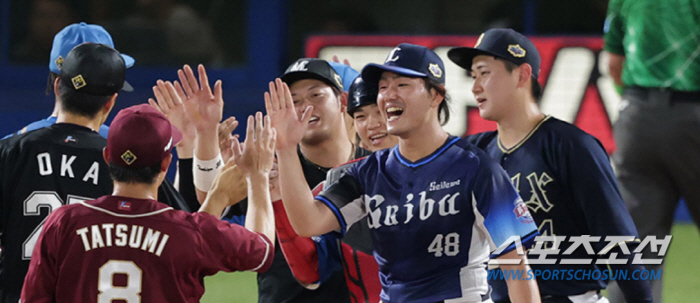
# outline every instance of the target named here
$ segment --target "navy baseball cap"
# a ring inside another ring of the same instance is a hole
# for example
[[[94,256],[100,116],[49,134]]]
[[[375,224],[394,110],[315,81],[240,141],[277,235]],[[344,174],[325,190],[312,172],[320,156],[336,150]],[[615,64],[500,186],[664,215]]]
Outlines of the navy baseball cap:
[[[441,84],[445,84],[444,64],[440,57],[432,50],[424,46],[405,43],[400,44],[391,51],[383,64],[369,64],[364,67],[361,73],[363,80],[370,83],[378,83],[382,73],[386,71],[392,72],[403,76],[429,78],[434,80]]]
[[[66,87],[71,88],[78,92],[91,95],[108,96],[118,92],[122,88],[124,84],[126,68],[124,60],[116,50],[106,45],[88,42],[79,45],[74,48],[67,54],[62,66],[60,74],[60,78]]]
[[[347,113],[352,116],[357,109],[364,106],[368,105],[377,104],[378,88],[377,83],[369,83],[364,81],[361,77],[357,77],[350,86],[349,92],[349,96],[347,108]]]
[[[182,138],[181,132],[171,124],[167,118],[157,110],[147,104],[140,104],[120,110],[115,117],[111,125],[108,136],[106,150],[108,162],[126,168],[142,168],[157,164],[170,154],[173,148],[179,143]]]
[[[349,89],[354,80],[359,76],[359,72],[347,65],[341,63],[335,62],[328,62],[333,68],[340,76],[342,80],[343,84],[344,91],[349,91]]]
[[[112,48],[115,48],[111,35],[101,26],[92,24],[88,24],[82,22],[69,25],[55,35],[50,55],[49,67],[50,71],[60,75],[61,66],[69,51],[76,46],[85,42],[90,42],[108,45]],[[125,54],[121,54],[125,62],[127,68],[133,66],[135,62],[133,58]]]
[[[488,55],[497,57],[512,62],[519,66],[528,62],[532,67],[532,77],[537,80],[540,69],[541,58],[538,51],[534,44],[527,38],[521,34],[511,29],[499,28],[495,29],[490,29],[481,34],[474,47],[461,47],[453,48],[448,51],[448,58],[456,64],[464,69],[471,70],[473,58],[479,55]]]
[[[330,86],[337,88],[341,92],[344,90],[343,79],[329,63],[325,60],[313,58],[303,58],[290,65],[282,76],[280,77],[283,82],[290,86],[297,81],[305,79],[315,79],[324,82]]]

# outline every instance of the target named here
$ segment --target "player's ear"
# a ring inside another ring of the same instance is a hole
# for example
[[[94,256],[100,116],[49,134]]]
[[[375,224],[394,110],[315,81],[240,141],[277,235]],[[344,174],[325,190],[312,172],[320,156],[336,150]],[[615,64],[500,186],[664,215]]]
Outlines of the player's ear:
[[[520,64],[519,69],[520,71],[518,81],[518,87],[523,87],[527,88],[531,86],[530,85],[528,81],[532,78],[532,67],[529,63],[525,63],[521,65]]]
[[[348,96],[349,96],[348,92],[343,91],[340,95],[341,111],[346,113],[348,101]]]
[[[440,103],[444,102],[444,95],[440,93],[437,89],[433,88],[431,88],[431,92],[430,93],[432,97],[431,103],[431,107],[439,107]],[[439,85],[441,91],[445,91],[444,85]]]
[[[161,172],[167,172],[168,169],[172,160],[172,153],[169,153],[161,162]]]
[[[110,161],[110,156],[108,151],[105,146],[105,148],[103,148],[103,158],[108,165],[109,165]]]
[[[114,106],[116,102],[116,99],[118,95],[118,93],[114,93],[110,98],[108,102],[104,105],[103,111],[104,111],[106,116],[110,113]]]
[[[55,96],[59,96],[58,91],[58,87],[60,79],[60,76],[58,76],[54,81],[53,86],[54,94]]]

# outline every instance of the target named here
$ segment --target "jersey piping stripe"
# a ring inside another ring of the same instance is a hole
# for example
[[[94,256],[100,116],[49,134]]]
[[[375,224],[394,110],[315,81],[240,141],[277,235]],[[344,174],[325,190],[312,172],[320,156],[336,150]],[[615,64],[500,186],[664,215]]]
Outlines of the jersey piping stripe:
[[[262,267],[265,264],[270,252],[270,243],[265,238],[260,235],[258,235],[265,243],[266,244],[266,248],[265,255],[261,263],[256,267],[250,270],[251,271],[256,271]]]
[[[150,216],[159,214],[174,209],[171,207],[169,207],[151,212],[140,214],[131,215],[121,214],[116,213],[99,207],[88,204],[84,202],[78,202],[82,205],[97,211],[103,212],[116,217],[129,218],[137,218]]]
[[[327,199],[322,196],[318,196],[314,198],[320,201],[330,208],[336,217],[339,222],[341,226],[341,234],[345,235],[346,231],[347,226],[344,218],[337,207]]]
[[[544,122],[548,120],[551,116],[547,115],[541,120],[540,120],[534,128],[519,142],[514,146],[510,148],[507,148],[501,143],[500,138],[497,138],[497,144],[500,150],[505,154],[509,154],[513,152],[525,143],[538,129]]]
[[[491,254],[489,258],[492,259],[498,258],[498,257],[506,254],[516,248],[517,245],[528,246],[528,243],[532,241],[536,236],[540,235],[538,231],[536,230],[533,231],[523,238],[521,238],[520,244],[518,244],[514,243],[505,248],[500,254]]]
[[[430,162],[442,154],[445,150],[451,146],[461,138],[457,137],[446,144],[441,148],[433,155],[427,159],[416,163],[412,163],[402,157],[398,151],[398,145],[392,149],[391,153],[392,152],[401,163],[406,166],[411,168],[415,168],[421,166]]]

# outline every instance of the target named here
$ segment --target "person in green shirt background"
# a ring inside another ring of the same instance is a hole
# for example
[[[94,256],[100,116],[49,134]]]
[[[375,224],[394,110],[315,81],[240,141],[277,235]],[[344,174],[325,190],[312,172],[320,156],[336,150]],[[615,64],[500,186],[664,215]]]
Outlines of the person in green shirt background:
[[[609,67],[611,75],[623,96],[618,119],[613,128],[617,149],[613,155],[613,159],[622,196],[638,228],[640,239],[650,235],[662,238],[670,234],[675,210],[681,197],[685,200],[692,217],[697,226],[700,221],[700,0],[610,0],[604,31],[605,49],[610,55]],[[654,302],[661,302],[662,280],[653,280]],[[610,302],[624,302],[618,289],[609,291]],[[662,270],[664,265],[647,265],[648,270]]]

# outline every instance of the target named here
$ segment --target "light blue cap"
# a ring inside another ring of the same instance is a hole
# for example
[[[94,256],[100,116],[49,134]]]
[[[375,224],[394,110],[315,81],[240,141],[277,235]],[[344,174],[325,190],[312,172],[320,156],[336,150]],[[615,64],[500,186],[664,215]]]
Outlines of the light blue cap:
[[[331,66],[340,76],[342,80],[343,84],[344,91],[348,91],[354,80],[358,77],[360,73],[351,67],[347,65],[341,63],[335,62],[328,62]]]
[[[82,22],[69,25],[55,35],[51,52],[49,66],[50,71],[60,75],[60,67],[70,50],[76,46],[86,42],[90,42],[104,44],[114,48],[114,44],[111,35],[101,26]],[[133,66],[135,61],[132,57],[125,54],[121,54],[127,68]]]

